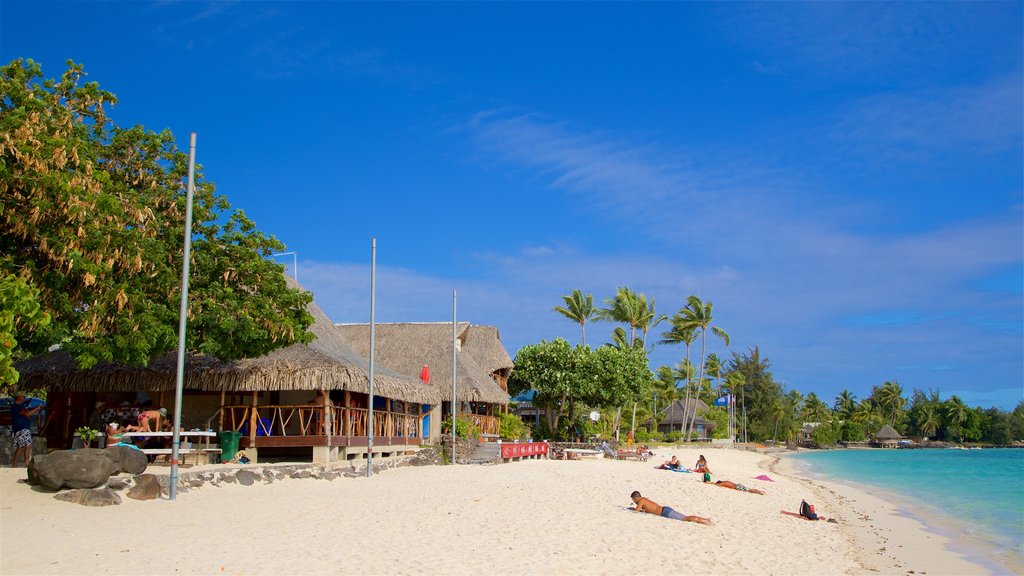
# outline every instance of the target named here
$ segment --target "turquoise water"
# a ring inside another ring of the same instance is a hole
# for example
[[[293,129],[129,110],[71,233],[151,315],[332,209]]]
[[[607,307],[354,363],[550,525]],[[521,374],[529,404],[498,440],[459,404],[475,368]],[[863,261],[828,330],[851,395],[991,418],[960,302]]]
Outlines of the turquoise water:
[[[896,500],[948,521],[950,528],[957,532],[956,542],[969,556],[986,565],[1008,566],[1021,573],[1024,567],[1024,449],[995,449],[973,450],[943,449],[921,449],[917,450],[839,450],[803,452],[791,458],[798,465],[806,464],[811,471],[828,478],[881,488]]]

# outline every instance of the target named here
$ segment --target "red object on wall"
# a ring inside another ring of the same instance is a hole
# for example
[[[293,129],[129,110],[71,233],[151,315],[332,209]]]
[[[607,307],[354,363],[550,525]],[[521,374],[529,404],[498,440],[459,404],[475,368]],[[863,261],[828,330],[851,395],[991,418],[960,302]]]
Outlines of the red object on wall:
[[[541,455],[546,455],[548,452],[548,444],[543,442],[534,442],[530,443],[501,444],[501,456],[505,459]]]
[[[429,365],[424,365],[421,371],[420,376],[421,381],[425,384],[429,384],[431,376],[430,375]]]

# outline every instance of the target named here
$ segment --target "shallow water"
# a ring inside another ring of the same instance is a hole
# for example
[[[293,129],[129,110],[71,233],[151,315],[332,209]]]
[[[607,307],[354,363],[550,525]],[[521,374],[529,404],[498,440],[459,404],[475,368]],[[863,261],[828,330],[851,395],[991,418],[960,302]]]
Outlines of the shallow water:
[[[972,559],[986,565],[1009,567],[1019,573],[1024,572],[1024,449],[995,449],[973,450],[945,449],[921,449],[917,450],[849,450],[809,451],[793,456],[793,462],[827,478],[881,488],[913,508],[920,508],[926,516],[936,516],[946,521],[957,533],[957,542]]]

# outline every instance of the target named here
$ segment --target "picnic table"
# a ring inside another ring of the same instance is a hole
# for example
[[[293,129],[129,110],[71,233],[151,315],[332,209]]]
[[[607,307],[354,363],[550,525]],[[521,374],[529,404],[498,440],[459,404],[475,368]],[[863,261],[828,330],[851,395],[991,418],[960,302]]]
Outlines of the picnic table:
[[[196,465],[199,465],[204,456],[208,458],[211,454],[221,454],[221,447],[214,448],[210,446],[210,439],[217,436],[217,432],[209,431],[180,431],[179,435],[181,440],[179,447],[179,455],[187,456],[194,455]],[[169,439],[173,438],[173,431],[158,431],[156,432],[123,432],[122,438],[130,437],[147,439],[152,438],[164,438]],[[173,448],[141,448],[142,452],[148,455],[171,455]]]

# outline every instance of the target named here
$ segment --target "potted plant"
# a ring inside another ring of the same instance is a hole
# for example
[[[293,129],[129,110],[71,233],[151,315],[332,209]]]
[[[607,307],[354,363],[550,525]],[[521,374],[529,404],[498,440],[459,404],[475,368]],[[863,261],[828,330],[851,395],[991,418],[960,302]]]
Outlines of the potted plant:
[[[91,428],[83,426],[76,429],[75,436],[81,439],[84,448],[90,448],[92,442],[96,437],[98,433],[97,431]]]

